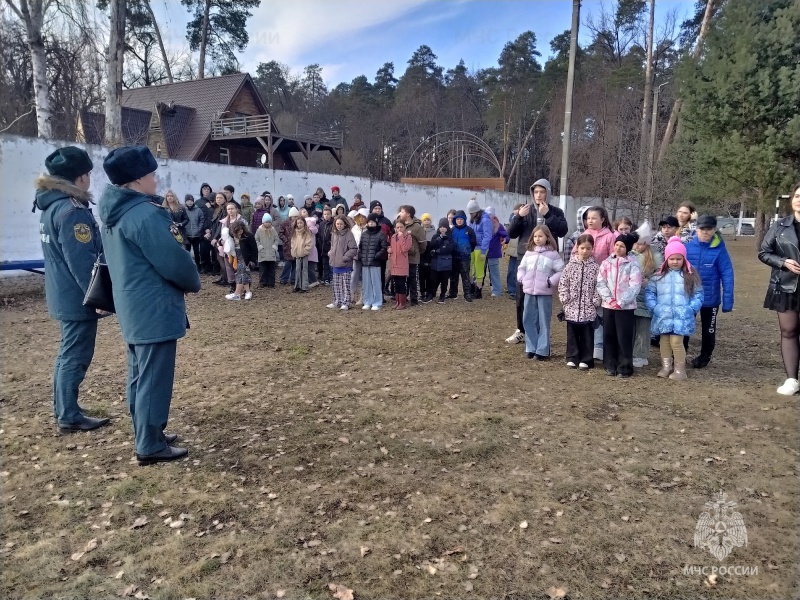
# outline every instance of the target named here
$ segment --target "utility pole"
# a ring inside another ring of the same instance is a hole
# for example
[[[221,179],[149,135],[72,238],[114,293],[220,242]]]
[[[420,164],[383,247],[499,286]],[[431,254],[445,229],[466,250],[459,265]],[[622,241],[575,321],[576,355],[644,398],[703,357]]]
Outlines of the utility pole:
[[[562,210],[566,209],[568,185],[569,163],[569,156],[571,137],[571,123],[575,65],[577,50],[581,0],[573,0],[573,5],[569,62],[566,91],[564,125],[562,144],[562,155],[559,194],[559,205]]]
[[[655,158],[658,108],[658,100],[661,88],[671,82],[667,81],[656,87],[653,94],[653,101],[650,132],[648,166],[647,173],[645,199],[644,216],[646,221],[649,223],[653,197]]]

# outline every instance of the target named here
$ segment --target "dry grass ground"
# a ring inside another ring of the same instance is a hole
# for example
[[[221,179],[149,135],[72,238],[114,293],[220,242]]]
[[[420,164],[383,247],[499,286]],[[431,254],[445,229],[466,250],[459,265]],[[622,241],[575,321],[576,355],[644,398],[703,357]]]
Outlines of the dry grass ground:
[[[181,343],[169,431],[178,432],[191,455],[183,462],[140,469],[133,460],[131,427],[124,398],[124,350],[115,320],[101,322],[95,359],[82,390],[82,403],[114,422],[99,432],[58,438],[53,429],[50,376],[58,341],[58,325],[47,317],[39,278],[4,281],[0,289],[2,336],[2,597],[7,598],[99,598],[129,596],[176,600],[187,598],[333,598],[332,583],[354,590],[355,598],[541,598],[561,587],[572,598],[798,598],[798,399],[774,394],[782,379],[774,314],[760,308],[769,271],[755,260],[750,241],[730,242],[737,272],[736,311],[720,318],[718,350],[711,366],[683,383],[655,379],[657,358],[630,380],[608,379],[601,369],[581,374],[563,367],[564,326],[553,322],[555,359],[545,364],[524,359],[522,347],[503,343],[514,322],[512,302],[504,298],[426,306],[403,312],[326,311],[330,290],[319,288],[300,298],[282,287],[233,306],[210,284],[188,302],[192,329]],[[749,540],[721,563],[693,544],[694,527],[704,504],[721,488],[738,502]],[[712,587],[703,575],[684,575],[684,565],[739,565],[759,570],[756,576],[720,576]]]

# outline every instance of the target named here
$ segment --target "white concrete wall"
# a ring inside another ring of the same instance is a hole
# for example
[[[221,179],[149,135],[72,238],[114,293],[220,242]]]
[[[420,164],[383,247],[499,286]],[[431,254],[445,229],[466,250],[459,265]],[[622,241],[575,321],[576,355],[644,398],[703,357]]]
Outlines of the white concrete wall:
[[[443,217],[450,208],[465,209],[470,198],[476,194],[482,207],[494,206],[500,219],[506,222],[514,205],[526,201],[526,197],[511,193],[490,191],[476,193],[459,189],[408,185],[348,176],[262,169],[163,159],[157,172],[160,195],[172,188],[182,201],[184,194],[191,193],[197,197],[202,182],[208,182],[216,192],[228,184],[235,186],[237,199],[242,192],[249,192],[253,198],[265,190],[272,192],[274,198],[291,193],[297,205],[302,205],[304,195],[322,186],[330,197],[331,185],[339,185],[342,195],[351,203],[354,194],[360,192],[366,205],[372,200],[380,200],[387,215],[393,218],[402,204],[414,205],[418,216],[427,211],[433,216],[434,222]],[[0,239],[0,260],[5,261],[42,259],[38,230],[39,213],[31,213],[34,196],[34,180],[44,169],[44,159],[54,148],[71,143],[0,134],[0,221],[3,230]],[[100,146],[73,144],[85,148],[94,162],[91,191],[97,200],[108,183],[101,163],[110,149]]]

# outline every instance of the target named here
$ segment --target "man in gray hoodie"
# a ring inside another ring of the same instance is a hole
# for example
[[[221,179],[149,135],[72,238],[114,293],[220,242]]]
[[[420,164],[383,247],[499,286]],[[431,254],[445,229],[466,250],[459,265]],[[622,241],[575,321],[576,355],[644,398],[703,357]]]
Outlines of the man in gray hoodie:
[[[527,250],[528,239],[535,228],[540,225],[546,225],[556,239],[563,238],[568,232],[568,225],[563,210],[549,203],[551,198],[551,186],[548,180],[543,178],[536,181],[530,187],[530,193],[532,201],[521,208],[518,215],[512,217],[508,232],[510,237],[518,239],[517,253],[520,260]],[[522,322],[524,299],[521,283],[517,282],[516,299],[517,329],[506,341],[511,344],[524,343],[524,326]]]

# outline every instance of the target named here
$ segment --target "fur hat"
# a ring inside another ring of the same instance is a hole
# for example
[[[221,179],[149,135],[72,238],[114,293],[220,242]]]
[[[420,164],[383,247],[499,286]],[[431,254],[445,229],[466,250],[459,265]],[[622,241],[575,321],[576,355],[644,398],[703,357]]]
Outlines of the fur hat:
[[[272,218],[270,214],[266,213],[262,216],[262,224],[265,223],[272,223]]]
[[[123,146],[112,150],[106,157],[103,164],[103,168],[111,183],[115,185],[124,185],[155,171],[159,166],[148,146]]]
[[[45,160],[45,165],[50,175],[56,176],[70,181],[74,181],[79,177],[88,173],[93,170],[93,164],[87,152],[84,150],[74,146],[66,146],[53,151]]]
[[[468,201],[466,212],[469,214],[475,213],[480,211],[481,209],[476,197],[472,197],[469,202]]]
[[[300,215],[299,209],[298,209],[294,206],[290,208],[288,215],[290,218],[293,217],[299,217]]]
[[[622,242],[625,246],[628,253],[632,250],[634,244],[638,241],[639,237],[636,233],[629,233],[625,234],[621,234],[616,238],[615,242]]]

